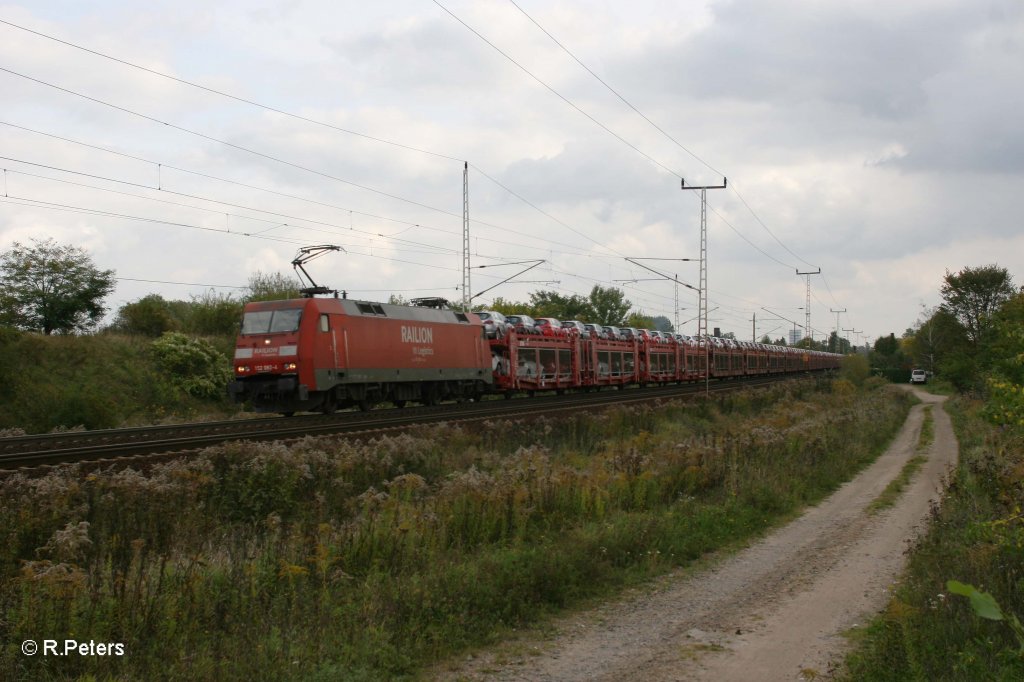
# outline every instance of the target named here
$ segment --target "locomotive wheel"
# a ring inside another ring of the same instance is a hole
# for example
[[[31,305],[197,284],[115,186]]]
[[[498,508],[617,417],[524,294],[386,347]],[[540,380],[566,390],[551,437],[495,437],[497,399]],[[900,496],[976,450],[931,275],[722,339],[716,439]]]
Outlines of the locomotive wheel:
[[[395,407],[400,409],[405,407],[408,401],[404,400],[394,400],[393,403]]]
[[[356,405],[360,411],[364,412],[368,412],[372,408],[373,404],[369,399],[363,398],[363,399],[356,401]]]
[[[292,417],[294,416],[295,412],[293,411],[286,411],[288,412],[283,412],[282,415],[287,418]]]
[[[321,405],[320,410],[322,414],[327,415],[333,414],[337,409],[336,403],[332,397],[327,397]]]

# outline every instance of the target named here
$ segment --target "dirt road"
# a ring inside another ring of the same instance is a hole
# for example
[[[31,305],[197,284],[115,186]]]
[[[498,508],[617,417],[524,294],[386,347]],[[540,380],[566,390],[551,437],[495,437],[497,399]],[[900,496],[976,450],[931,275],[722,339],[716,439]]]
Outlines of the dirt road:
[[[618,601],[560,621],[553,636],[529,635],[453,666],[439,675],[442,680],[548,681],[797,680],[826,676],[842,657],[846,640],[841,633],[860,624],[886,604],[890,587],[904,564],[906,544],[922,529],[932,501],[939,498],[945,476],[957,459],[957,443],[948,417],[939,405],[943,399],[913,388],[925,404],[934,404],[935,437],[926,461],[891,509],[872,515],[866,509],[915,453],[925,407],[916,405],[889,449],[871,466],[823,502],[789,524],[706,570],[668,576],[649,591],[634,591]]]

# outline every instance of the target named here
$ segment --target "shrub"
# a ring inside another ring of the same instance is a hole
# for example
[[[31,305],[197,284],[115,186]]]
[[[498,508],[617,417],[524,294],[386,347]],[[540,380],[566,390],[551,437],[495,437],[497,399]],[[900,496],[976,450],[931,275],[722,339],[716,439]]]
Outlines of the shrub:
[[[201,296],[192,298],[191,303],[187,305],[188,311],[182,328],[191,333],[203,336],[234,336],[238,331],[242,313],[243,303],[229,294],[224,295],[209,291]]]
[[[214,398],[223,394],[226,386],[231,378],[231,370],[227,359],[207,341],[188,337],[179,333],[171,332],[152,342],[151,349],[162,368],[166,371],[169,382],[191,396],[199,398]]]
[[[870,367],[867,358],[860,354],[851,354],[842,358],[841,362],[840,377],[850,382],[856,386],[860,386],[870,374]]]

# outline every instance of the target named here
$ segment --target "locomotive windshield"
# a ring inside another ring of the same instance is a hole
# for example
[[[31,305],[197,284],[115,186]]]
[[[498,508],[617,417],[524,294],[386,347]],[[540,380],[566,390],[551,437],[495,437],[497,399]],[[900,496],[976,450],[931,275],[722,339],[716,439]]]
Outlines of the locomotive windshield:
[[[287,309],[245,312],[243,319],[241,333],[242,335],[261,334],[280,332],[290,332],[298,329],[302,309]]]

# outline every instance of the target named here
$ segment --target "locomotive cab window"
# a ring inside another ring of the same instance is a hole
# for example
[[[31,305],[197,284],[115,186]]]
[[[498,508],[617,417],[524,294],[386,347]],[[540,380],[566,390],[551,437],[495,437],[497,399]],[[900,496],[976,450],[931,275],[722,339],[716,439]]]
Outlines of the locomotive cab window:
[[[280,310],[256,311],[246,312],[243,317],[241,334],[244,335],[289,332],[298,330],[302,309],[282,309]]]
[[[328,314],[321,314],[319,318],[319,327],[321,332],[326,332],[330,331],[330,327],[329,318]]]

